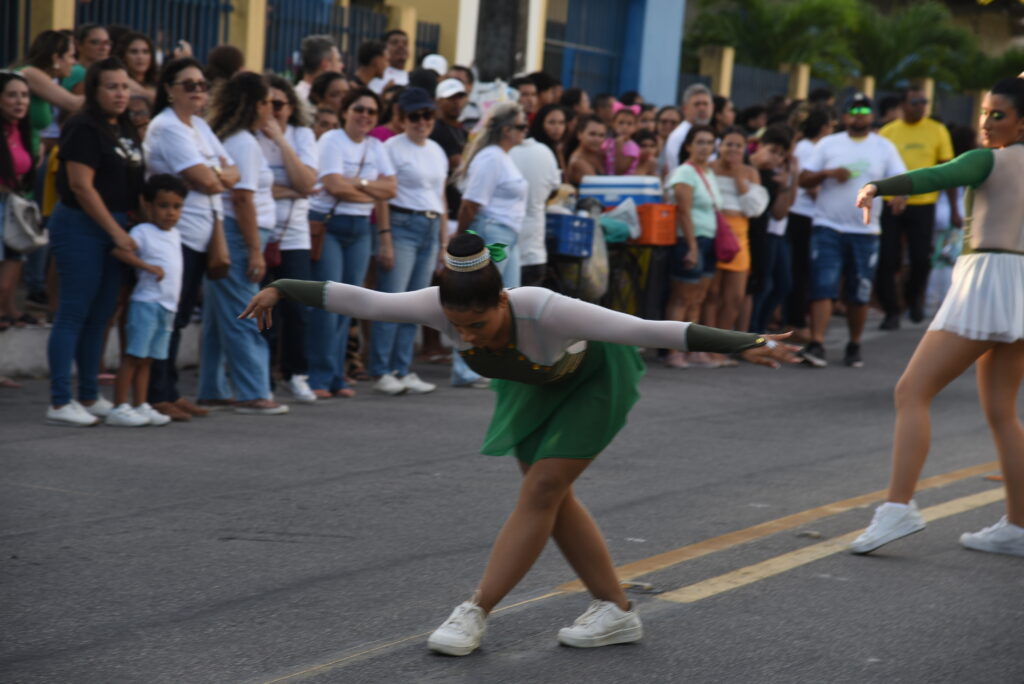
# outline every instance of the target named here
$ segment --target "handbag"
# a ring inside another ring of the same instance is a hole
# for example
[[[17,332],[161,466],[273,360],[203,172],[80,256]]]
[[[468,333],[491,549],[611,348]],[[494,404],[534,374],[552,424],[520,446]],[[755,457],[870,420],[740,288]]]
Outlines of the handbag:
[[[741,247],[739,241],[715,202],[715,197],[706,178],[700,168],[695,165],[691,164],[701,178],[712,201],[716,219],[716,231],[714,241],[715,254],[717,262],[728,262],[733,260],[740,251]]]
[[[341,201],[339,198],[334,204],[323,220],[319,220],[309,219],[309,226],[311,243],[310,258],[312,262],[316,262],[320,260],[322,253],[326,231],[326,226],[334,216],[334,212]],[[364,165],[368,148],[368,143],[363,151],[363,155],[354,178],[358,178]]]
[[[277,240],[268,241],[263,252],[265,265],[267,269],[277,268],[281,265],[282,259],[280,244],[290,225],[292,209],[294,208],[294,200],[290,200],[288,215],[288,219],[280,235],[276,236]]]
[[[42,227],[42,221],[41,212],[35,202],[24,198],[14,193],[5,193],[6,197],[2,219],[3,235],[4,242],[7,247],[23,254],[27,254],[47,245],[49,241],[46,229]]]
[[[206,277],[211,280],[216,280],[226,278],[230,270],[231,260],[223,224],[219,215],[215,210],[214,215],[214,225],[207,248],[207,270]]]

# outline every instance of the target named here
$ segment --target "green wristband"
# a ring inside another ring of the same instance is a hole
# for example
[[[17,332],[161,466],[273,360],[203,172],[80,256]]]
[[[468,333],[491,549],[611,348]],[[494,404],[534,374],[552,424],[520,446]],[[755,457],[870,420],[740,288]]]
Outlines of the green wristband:
[[[278,290],[284,298],[298,302],[304,305],[324,309],[324,292],[327,281],[310,281],[291,279],[278,279],[268,285]]]
[[[687,350],[696,351],[731,354],[766,345],[768,341],[763,335],[752,333],[725,330],[692,323],[687,327]]]

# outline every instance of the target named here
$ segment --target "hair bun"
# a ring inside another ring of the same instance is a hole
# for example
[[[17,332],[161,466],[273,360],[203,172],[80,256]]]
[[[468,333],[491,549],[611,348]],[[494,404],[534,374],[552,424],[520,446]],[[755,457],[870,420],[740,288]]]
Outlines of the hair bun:
[[[454,257],[465,257],[473,255],[484,249],[486,245],[483,239],[478,235],[471,233],[463,233],[453,237],[449,242],[447,248],[447,253]]]

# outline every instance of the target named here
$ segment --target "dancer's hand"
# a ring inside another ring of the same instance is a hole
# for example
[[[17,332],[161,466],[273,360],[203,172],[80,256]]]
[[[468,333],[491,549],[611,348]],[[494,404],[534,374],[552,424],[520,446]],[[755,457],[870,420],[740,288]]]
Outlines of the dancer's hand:
[[[275,287],[267,287],[256,294],[251,300],[247,307],[237,318],[244,319],[250,318],[255,319],[259,330],[264,330],[269,329],[272,325],[272,311],[274,307],[281,299],[281,294]]]
[[[779,368],[782,363],[798,363],[802,360],[796,354],[800,348],[794,345],[781,342],[792,335],[792,331],[786,333],[773,335],[763,335],[768,340],[768,344],[743,351],[740,355],[743,359],[749,362],[774,368]]]
[[[877,195],[877,187],[873,184],[869,183],[861,188],[858,194],[856,202],[856,206],[863,209],[863,224],[870,225],[872,204]]]

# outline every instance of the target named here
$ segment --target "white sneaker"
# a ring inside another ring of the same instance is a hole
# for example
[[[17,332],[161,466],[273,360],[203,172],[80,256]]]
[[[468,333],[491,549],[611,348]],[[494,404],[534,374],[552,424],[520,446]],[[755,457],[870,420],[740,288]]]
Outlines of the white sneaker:
[[[959,541],[965,547],[970,549],[1021,556],[1024,556],[1024,527],[1019,526],[1009,523],[1005,514],[998,522],[977,532],[962,534]]]
[[[133,409],[137,414],[149,419],[149,424],[153,426],[163,426],[169,424],[172,420],[170,417],[154,409],[147,401]]]
[[[51,406],[48,407],[46,413],[46,421],[48,424],[72,427],[91,427],[97,425],[102,421],[88,412],[76,400],[73,400],[58,409]]]
[[[81,405],[84,409],[86,411],[92,415],[101,418],[105,418],[114,408],[114,404],[101,395],[98,395],[96,401],[90,406]]]
[[[397,378],[392,374],[389,373],[381,376],[374,384],[372,388],[374,392],[393,396],[402,394],[406,392],[408,388]]]
[[[298,403],[314,403],[318,400],[316,396],[308,385],[308,376],[304,375],[292,375],[291,378],[284,383],[287,388]]]
[[[563,645],[581,648],[587,648],[639,641],[643,635],[642,624],[635,610],[623,611],[614,602],[595,600],[586,611],[574,622],[572,627],[559,629],[558,640]]]
[[[106,425],[118,427],[143,427],[150,424],[150,419],[146,416],[137,412],[129,403],[123,403],[109,411],[104,421]]]
[[[437,389],[437,385],[421,380],[416,373],[410,373],[397,380],[405,387],[409,394],[422,394],[429,393]]]
[[[485,628],[486,616],[483,609],[467,600],[455,608],[447,620],[431,634],[428,640],[428,648],[433,651],[454,656],[466,656],[479,647]]]
[[[850,544],[848,548],[853,554],[866,554],[886,544],[924,529],[926,524],[919,512],[915,502],[911,501],[906,505],[886,502],[876,508],[872,521],[865,531]]]

